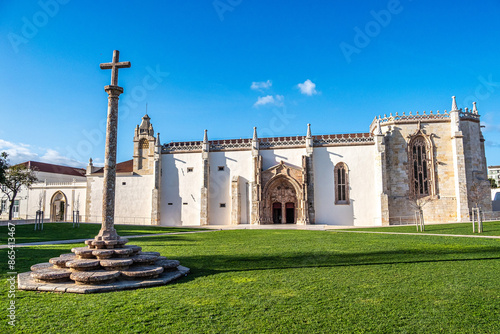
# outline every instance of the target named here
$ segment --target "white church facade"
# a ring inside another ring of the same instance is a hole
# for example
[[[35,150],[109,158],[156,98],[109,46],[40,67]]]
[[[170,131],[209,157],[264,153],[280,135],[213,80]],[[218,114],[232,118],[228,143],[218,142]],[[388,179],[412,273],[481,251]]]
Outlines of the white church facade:
[[[251,139],[209,140],[206,130],[202,141],[161,143],[159,134],[155,134],[150,118],[146,114],[134,132],[134,153],[132,160],[117,164],[115,222],[169,226],[267,224],[316,224],[354,226],[378,226],[413,222],[415,218],[415,202],[425,199],[423,211],[426,222],[445,222],[468,221],[471,208],[478,204],[485,212],[492,212],[484,144],[476,105],[471,109],[458,109],[454,97],[451,111],[386,115],[374,119],[366,133],[314,135],[309,124],[304,136],[260,138],[255,127]],[[78,210],[82,221],[102,222],[103,168],[94,167],[91,161],[85,171],[68,181],[69,175],[58,174],[62,180],[43,180],[44,174],[38,177],[42,181],[20,195],[21,200],[28,198],[30,202],[20,206],[20,217],[33,216],[39,207],[53,220],[71,220],[72,212]]]

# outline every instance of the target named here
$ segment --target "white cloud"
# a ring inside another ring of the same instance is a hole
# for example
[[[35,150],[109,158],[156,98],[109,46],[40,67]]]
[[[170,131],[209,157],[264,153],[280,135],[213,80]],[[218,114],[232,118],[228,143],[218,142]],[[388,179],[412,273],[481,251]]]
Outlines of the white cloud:
[[[85,166],[86,164],[70,158],[63,156],[58,152],[52,149],[42,149],[42,155],[29,145],[18,143],[14,143],[0,139],[0,152],[7,152],[9,161],[11,165],[29,161],[35,161],[81,168]]]
[[[0,139],[0,152],[5,152],[9,155],[8,159],[11,164],[15,164],[26,161],[30,160],[34,160],[38,158],[38,154],[32,152],[31,147],[28,145],[20,143],[18,144],[7,141]]]
[[[258,97],[257,101],[254,105],[254,107],[257,107],[270,104],[271,105],[279,106],[283,106],[284,102],[284,96],[282,95],[276,95],[273,97],[272,95],[268,95],[263,97]]]
[[[312,80],[307,79],[304,83],[299,83],[297,86],[300,90],[302,94],[310,96],[315,95],[318,93],[315,88],[316,88],[316,84],[311,81]]]
[[[262,90],[267,89],[271,87],[272,85],[272,81],[270,80],[265,81],[267,82],[252,82],[252,84],[250,88],[253,90],[264,91]]]
[[[81,168],[87,165],[76,160],[63,156],[58,152],[54,150],[50,149],[47,149],[45,153],[41,158],[40,156],[40,162],[63,165],[73,167]]]

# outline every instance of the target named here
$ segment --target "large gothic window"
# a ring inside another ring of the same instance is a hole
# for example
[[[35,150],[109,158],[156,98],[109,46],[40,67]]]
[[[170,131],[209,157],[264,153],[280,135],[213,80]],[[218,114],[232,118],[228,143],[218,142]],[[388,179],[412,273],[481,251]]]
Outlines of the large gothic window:
[[[433,195],[432,176],[433,171],[432,168],[432,152],[424,137],[418,136],[412,139],[409,144],[410,192],[411,196],[418,198]]]
[[[334,170],[335,186],[335,204],[349,204],[349,196],[348,173],[348,169],[346,163],[341,162],[336,165]]]

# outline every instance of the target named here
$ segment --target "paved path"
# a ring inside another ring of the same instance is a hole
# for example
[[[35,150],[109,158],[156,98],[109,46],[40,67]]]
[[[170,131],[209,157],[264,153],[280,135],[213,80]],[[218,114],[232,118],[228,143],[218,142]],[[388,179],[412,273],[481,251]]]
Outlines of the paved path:
[[[340,230],[336,230],[333,232],[354,233],[362,233],[383,234],[387,234],[408,235],[415,235],[436,236],[458,237],[479,238],[483,238],[500,239],[500,236],[490,236],[477,234],[473,235],[468,235],[446,234],[424,233],[420,232],[416,233],[393,232],[387,232],[365,231],[356,231]]]
[[[25,247],[41,245],[69,244],[77,243],[81,243],[92,238],[86,238],[84,239],[61,240],[53,241],[36,242],[15,244],[15,248],[21,247]],[[213,232],[217,230],[201,230],[199,231],[173,232],[171,233],[149,234],[140,235],[124,236],[122,237],[129,239],[146,237],[157,236],[166,236],[170,235],[189,234],[194,233]],[[4,249],[10,247],[7,245],[0,245],[0,249]]]

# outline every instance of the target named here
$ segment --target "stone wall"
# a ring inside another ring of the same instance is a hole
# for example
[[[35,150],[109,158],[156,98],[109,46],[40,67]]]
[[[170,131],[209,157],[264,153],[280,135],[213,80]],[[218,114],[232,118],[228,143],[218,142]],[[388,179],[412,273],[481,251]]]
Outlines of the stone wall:
[[[409,199],[409,170],[407,145],[408,137],[415,133],[419,128],[419,121],[413,121],[386,123],[381,127],[385,134],[386,158],[386,172],[390,224],[396,224],[400,222],[413,222],[414,210]],[[424,206],[424,219],[428,222],[445,222],[457,220],[455,188],[455,179],[453,163],[453,155],[450,132],[450,119],[423,120],[420,124],[422,132],[431,137],[432,144],[434,149],[434,179],[436,192],[433,200]]]
[[[467,189],[469,202],[468,205],[469,209],[475,206],[475,205],[478,200],[478,205],[485,211],[491,211],[491,202],[488,195],[489,194],[490,184],[487,177],[487,166],[484,148],[484,139],[481,133],[479,120],[466,119],[461,121],[460,126],[463,134],[467,184]]]

